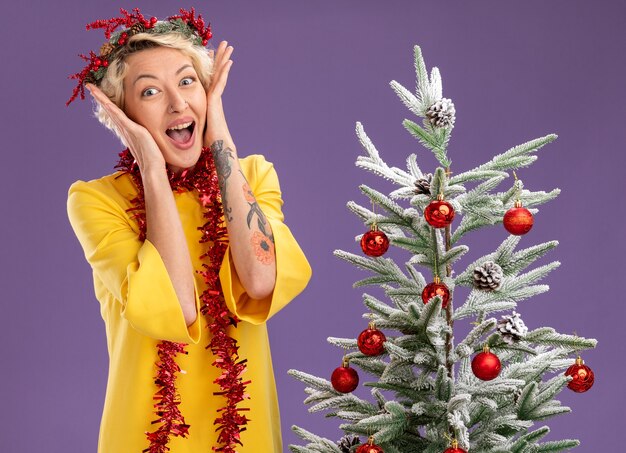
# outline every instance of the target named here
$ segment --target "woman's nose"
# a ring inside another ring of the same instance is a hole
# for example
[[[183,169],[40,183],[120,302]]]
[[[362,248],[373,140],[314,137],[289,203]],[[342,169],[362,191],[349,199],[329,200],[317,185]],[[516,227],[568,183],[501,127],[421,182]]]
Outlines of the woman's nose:
[[[178,113],[182,112],[187,109],[188,105],[187,101],[183,97],[180,93],[174,91],[170,93],[169,98],[169,113]]]

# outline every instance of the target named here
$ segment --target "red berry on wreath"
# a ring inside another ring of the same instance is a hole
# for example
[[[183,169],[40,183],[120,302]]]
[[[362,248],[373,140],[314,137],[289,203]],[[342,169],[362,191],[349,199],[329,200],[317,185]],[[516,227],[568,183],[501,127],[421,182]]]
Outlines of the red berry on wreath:
[[[374,257],[378,257],[384,254],[389,249],[389,240],[385,233],[377,228],[375,224],[373,224],[371,230],[364,234],[361,240],[361,248],[366,255]]]
[[[385,334],[376,328],[373,321],[369,323],[369,327],[361,332],[357,340],[359,350],[364,354],[370,356],[376,356],[381,354],[384,350],[384,343],[386,340]]]
[[[465,450],[459,447],[458,446],[458,442],[455,440],[452,441],[452,446],[444,451],[444,453],[467,453]]]
[[[423,290],[421,296],[424,304],[428,303],[429,300],[436,296],[440,296],[442,300],[442,308],[446,308],[448,304],[450,296],[450,293],[448,288],[445,284],[441,282],[440,278],[436,276],[433,282],[427,285]]]
[[[594,374],[590,367],[586,366],[580,356],[578,356],[574,364],[567,369],[565,373],[566,376],[571,376],[574,378],[567,384],[568,388],[578,393],[582,393],[588,391],[593,386],[594,380]]]
[[[425,221],[435,228],[443,228],[448,226],[452,223],[455,213],[453,206],[448,202],[443,200],[443,195],[440,194],[437,200],[430,202],[428,206],[424,210]]]
[[[501,370],[501,363],[497,355],[489,351],[489,348],[486,344],[483,351],[474,357],[471,364],[474,375],[481,380],[488,381],[497,377]]]
[[[370,436],[368,441],[367,443],[362,445],[357,448],[355,453],[384,453],[383,449],[380,447],[374,444],[374,440],[373,436]]]
[[[523,235],[529,232],[533,226],[534,220],[532,213],[528,209],[524,208],[519,200],[515,202],[514,207],[508,210],[505,214],[503,220],[503,224],[505,228],[510,234],[517,235]]]
[[[344,358],[342,365],[334,370],[331,376],[331,384],[336,391],[343,393],[349,393],[356,389],[359,382],[359,378],[355,369],[349,367],[348,360]]]

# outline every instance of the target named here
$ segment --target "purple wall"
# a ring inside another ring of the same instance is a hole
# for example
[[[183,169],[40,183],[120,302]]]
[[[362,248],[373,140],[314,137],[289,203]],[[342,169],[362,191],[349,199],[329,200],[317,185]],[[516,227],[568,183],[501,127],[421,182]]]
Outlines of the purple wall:
[[[364,182],[385,190],[389,186],[353,166],[360,149],[353,131],[356,120],[361,121],[388,163],[402,167],[407,154],[417,151],[422,169],[431,170],[436,162],[400,125],[410,115],[387,85],[392,78],[413,89],[412,45],[421,44],[428,65],[441,68],[445,96],[454,100],[458,117],[449,152],[457,172],[473,167],[514,145],[553,132],[561,137],[540,152],[540,161],[520,173],[528,188],[536,190],[563,189],[562,195],[539,212],[533,232],[521,240],[524,246],[556,238],[562,245],[548,257],[564,264],[547,279],[552,291],[519,306],[529,328],[550,325],[560,331],[598,338],[599,348],[583,356],[596,372],[596,385],[586,395],[563,391],[561,398],[574,412],[548,422],[555,438],[576,437],[582,440],[581,453],[621,448],[615,434],[624,427],[624,358],[618,347],[626,313],[620,288],[623,266],[624,187],[626,94],[623,82],[626,4],[618,0],[589,2],[580,0],[436,2],[414,1],[232,1],[195,4],[213,22],[215,40],[228,39],[236,48],[225,101],[229,123],[240,154],[263,153],[276,164],[284,194],[286,219],[311,261],[315,274],[307,291],[270,322],[274,362],[280,395],[285,444],[295,441],[288,428],[294,423],[332,438],[340,437],[336,421],[305,413],[303,385],[285,374],[292,367],[326,377],[340,362],[341,353],[324,342],[327,336],[355,336],[363,329],[361,291],[350,288],[353,282],[365,275],[331,256],[334,249],[359,250],[352,238],[366,229],[344,207],[349,199],[366,202],[355,187]],[[116,2],[4,2],[0,54],[3,154],[2,289],[2,345],[0,452],[94,452],[106,380],[107,358],[103,325],[93,293],[90,272],[65,215],[66,190],[75,179],[91,179],[111,172],[120,144],[91,117],[89,102],[64,107],[74,85],[64,77],[82,67],[75,54],[100,47],[101,33],[84,31],[85,22],[117,14]],[[491,251],[506,235],[497,227],[470,237],[473,250],[463,262]],[[138,1],[144,12],[162,17],[174,13],[180,2]]]

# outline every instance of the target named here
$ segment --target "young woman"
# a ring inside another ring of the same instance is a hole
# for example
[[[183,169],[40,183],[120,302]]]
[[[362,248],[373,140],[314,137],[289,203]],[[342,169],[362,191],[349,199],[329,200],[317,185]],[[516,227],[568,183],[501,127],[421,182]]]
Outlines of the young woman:
[[[222,98],[231,65],[232,48],[222,41],[214,53],[205,49],[211,31],[193,9],[161,21],[146,18],[136,9],[117,18],[93,22],[87,28],[103,28],[108,40],[97,53],[85,57],[88,66],[72,77],[79,80],[69,104],[87,88],[96,102],[97,119],[116,133],[128,148],[122,153],[117,172],[93,181],[76,181],[69,190],[68,207],[69,219],[93,270],[94,287],[106,328],[110,365],[98,452],[199,452],[214,449],[225,452],[282,452],[277,398],[265,322],[304,289],[311,275],[310,266],[283,220],[281,194],[274,166],[258,154],[240,159],[223,114]]]

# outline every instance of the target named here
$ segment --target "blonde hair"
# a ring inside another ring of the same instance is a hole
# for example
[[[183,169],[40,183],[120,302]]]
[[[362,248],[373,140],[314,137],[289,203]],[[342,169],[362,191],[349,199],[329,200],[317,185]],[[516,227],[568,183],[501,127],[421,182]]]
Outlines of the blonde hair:
[[[213,68],[213,60],[209,55],[207,49],[195,44],[181,33],[173,32],[164,34],[139,33],[129,38],[128,43],[121,48],[110,61],[104,77],[101,81],[99,87],[108,97],[114,103],[124,111],[124,93],[123,82],[128,70],[127,57],[132,54],[140,51],[158,47],[166,47],[178,50],[190,58],[193,66],[204,88],[208,88]],[[121,139],[120,135],[104,109],[96,102],[95,111],[95,116],[103,125],[112,131]]]

